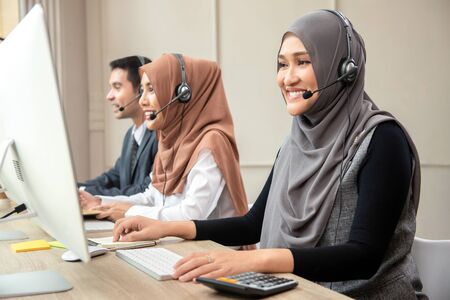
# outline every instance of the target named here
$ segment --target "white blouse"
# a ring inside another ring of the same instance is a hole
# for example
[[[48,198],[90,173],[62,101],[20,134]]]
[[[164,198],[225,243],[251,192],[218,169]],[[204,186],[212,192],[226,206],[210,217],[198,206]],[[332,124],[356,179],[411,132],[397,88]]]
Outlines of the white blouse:
[[[235,212],[231,197],[226,186],[223,176],[214,159],[213,155],[209,149],[205,149],[199,152],[197,161],[187,176],[187,181],[182,192],[164,197],[151,183],[144,192],[130,196],[99,196],[102,200],[102,204],[109,204],[116,201],[129,202],[134,204],[125,214],[126,217],[139,215],[160,220],[196,220],[221,218],[234,216]]]

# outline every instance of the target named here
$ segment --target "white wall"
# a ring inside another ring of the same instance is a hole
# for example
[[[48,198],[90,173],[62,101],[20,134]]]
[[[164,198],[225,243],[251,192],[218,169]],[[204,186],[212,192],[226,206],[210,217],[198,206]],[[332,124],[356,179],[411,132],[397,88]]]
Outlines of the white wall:
[[[86,20],[85,5],[84,1],[64,1],[58,0],[60,12],[58,23],[59,32],[57,33],[59,46],[61,47],[60,57],[59,58],[61,67],[58,71],[60,86],[60,93],[62,97],[66,123],[69,133],[69,138],[72,149],[72,154],[77,175],[81,178],[85,178],[89,176],[89,172],[88,129],[88,107],[89,103],[87,87],[89,86],[86,78],[87,69],[86,40]]]
[[[190,0],[130,0],[125,2],[117,0],[86,0],[87,20],[90,130],[91,146],[91,176],[113,164],[120,151],[123,135],[131,122],[115,120],[104,99],[109,74],[108,61],[122,56],[140,54],[153,58],[165,52],[179,52],[192,56],[219,60],[222,68],[224,83],[234,120],[245,185],[250,203],[255,200],[270,169],[278,148],[289,131],[290,118],[285,111],[282,98],[275,84],[276,56],[282,34],[291,22],[308,11],[318,8],[339,8],[352,20],[354,26],[364,37],[368,54],[366,90],[377,104],[397,116],[409,130],[419,150],[422,164],[422,195],[418,218],[418,235],[431,238],[450,238],[450,223],[445,215],[450,211],[448,198],[450,193],[450,136],[446,131],[449,126],[450,100],[446,88],[450,82],[447,72],[450,66],[450,36],[447,31],[450,26],[450,1],[444,0],[423,1],[419,0],[316,1],[276,0],[271,1],[245,0]]]

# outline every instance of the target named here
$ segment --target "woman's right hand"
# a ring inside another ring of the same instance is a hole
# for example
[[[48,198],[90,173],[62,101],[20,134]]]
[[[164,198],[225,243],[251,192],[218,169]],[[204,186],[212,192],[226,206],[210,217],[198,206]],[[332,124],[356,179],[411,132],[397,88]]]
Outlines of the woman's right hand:
[[[127,242],[149,240],[156,240],[163,237],[163,233],[162,231],[163,225],[163,221],[156,220],[141,216],[134,216],[120,219],[116,221],[113,232],[113,241],[120,241]]]

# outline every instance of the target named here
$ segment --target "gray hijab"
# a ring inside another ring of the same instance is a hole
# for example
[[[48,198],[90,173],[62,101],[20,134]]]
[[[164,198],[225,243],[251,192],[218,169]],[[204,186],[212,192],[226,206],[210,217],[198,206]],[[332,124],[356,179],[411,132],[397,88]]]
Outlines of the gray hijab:
[[[342,83],[338,83],[322,92],[314,105],[304,114],[293,118],[291,133],[282,147],[275,163],[273,178],[266,206],[261,236],[261,248],[291,247],[304,248],[316,246],[328,222],[339,187],[342,159],[344,168],[356,152],[360,142],[370,130],[382,122],[395,119],[392,115],[379,109],[364,91],[365,62],[366,58],[364,43],[360,35],[353,28],[352,35],[352,56],[359,68],[355,82],[346,86]],[[319,10],[307,14],[295,21],[288,29],[287,33],[292,33],[300,39],[309,53],[319,88],[338,79],[338,66],[341,59],[347,56],[347,43],[343,23],[337,16],[327,10]],[[420,184],[420,172],[417,151],[408,134],[401,124],[397,122],[407,136],[414,159],[411,198],[417,209]]]

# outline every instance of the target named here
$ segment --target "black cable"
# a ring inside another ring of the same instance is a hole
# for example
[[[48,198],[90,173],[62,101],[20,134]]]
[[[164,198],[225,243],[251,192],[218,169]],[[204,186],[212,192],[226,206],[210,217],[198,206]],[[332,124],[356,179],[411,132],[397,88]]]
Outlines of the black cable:
[[[15,213],[19,214],[20,213],[26,210],[27,209],[26,205],[22,203],[22,204],[19,205],[15,207],[12,211],[1,217],[0,218],[0,219],[4,219]]]

